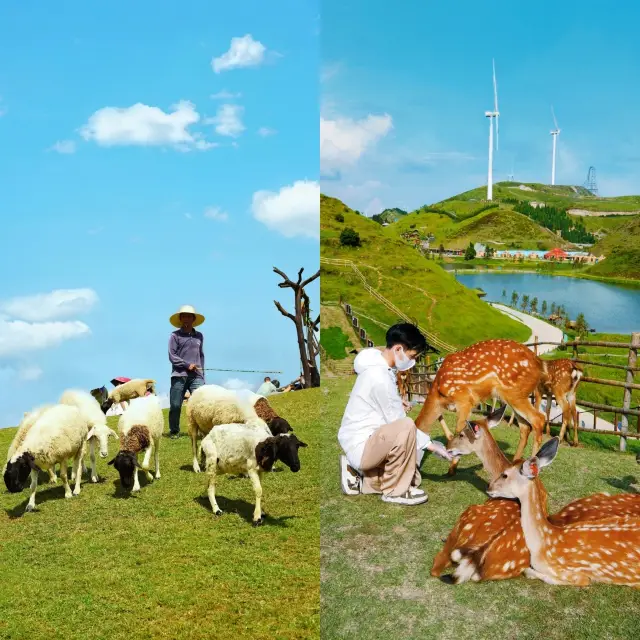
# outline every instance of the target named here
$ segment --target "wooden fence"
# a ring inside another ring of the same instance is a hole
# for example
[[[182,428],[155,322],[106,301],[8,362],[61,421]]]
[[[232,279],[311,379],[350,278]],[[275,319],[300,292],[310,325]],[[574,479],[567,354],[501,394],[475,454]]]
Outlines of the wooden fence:
[[[562,348],[572,348],[572,360],[579,365],[594,366],[616,370],[626,371],[625,381],[583,376],[581,382],[624,389],[622,407],[583,400],[578,401],[582,407],[586,407],[589,411],[577,412],[578,431],[596,432],[620,437],[620,450],[625,452],[628,438],[640,438],[640,407],[631,407],[632,391],[640,391],[640,385],[634,381],[634,374],[640,370],[637,359],[640,346],[640,332],[632,333],[631,342],[625,343],[602,341],[583,341],[579,339],[567,342],[535,342],[526,344],[537,354],[539,346],[543,344],[552,345]],[[399,374],[398,382],[401,393],[410,400],[414,398],[425,398],[430,388],[430,382],[437,369],[438,361],[432,362],[426,358],[421,361],[407,374]],[[596,429],[597,419],[599,414],[613,414],[613,430]],[[595,358],[627,355],[627,365],[599,362],[590,358]],[[602,354],[585,352],[584,349],[595,347],[620,350],[626,350],[628,354]],[[580,416],[585,414],[593,415],[593,429],[580,426]],[[636,432],[630,432],[628,426],[630,416],[636,419]],[[490,406],[486,403],[477,408],[482,411]],[[622,424],[621,429],[617,427],[619,416]]]

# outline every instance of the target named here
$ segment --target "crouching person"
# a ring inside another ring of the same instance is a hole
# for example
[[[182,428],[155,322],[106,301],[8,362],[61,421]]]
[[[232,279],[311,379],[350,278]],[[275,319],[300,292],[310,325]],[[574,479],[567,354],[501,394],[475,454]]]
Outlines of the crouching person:
[[[452,457],[441,443],[431,441],[430,437],[417,429],[412,419],[405,415],[411,406],[402,400],[397,387],[396,372],[410,370],[415,364],[415,360],[427,347],[426,340],[415,325],[400,322],[387,331],[385,349],[368,348],[359,353],[354,362],[357,379],[350,396],[338,434],[338,439],[345,455],[341,456],[341,488],[346,495],[367,494],[382,494],[382,501],[404,505],[415,505],[427,502],[428,496],[419,486],[422,480],[419,467],[426,449],[450,461]]]

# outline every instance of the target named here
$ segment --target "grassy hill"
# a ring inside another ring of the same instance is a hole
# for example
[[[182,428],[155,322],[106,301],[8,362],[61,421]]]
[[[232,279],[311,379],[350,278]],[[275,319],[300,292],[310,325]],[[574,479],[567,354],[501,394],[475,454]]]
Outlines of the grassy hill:
[[[367,279],[368,283],[410,317],[414,318],[444,341],[459,348],[479,340],[497,337],[525,340],[529,334],[528,329],[492,308],[459,283],[434,261],[426,259],[399,238],[368,218],[357,214],[337,199],[321,195],[321,257],[351,260],[355,262]],[[339,301],[340,296],[372,319],[388,325],[394,324],[399,319],[364,289],[356,275],[347,268],[322,264],[321,287],[322,303]],[[339,236],[345,228],[351,228],[360,234],[362,246],[356,248],[340,246]],[[374,324],[363,320],[363,324],[378,344],[384,336],[384,330]],[[330,328],[323,319],[322,328]]]
[[[373,220],[381,224],[386,223],[390,224],[396,222],[403,217],[407,215],[407,212],[401,209],[397,208],[389,208],[391,209],[386,209],[379,214],[372,215]]]
[[[22,516],[29,490],[17,495],[0,490],[0,550],[3,586],[0,590],[0,638],[82,638],[86,640],[127,640],[131,638],[247,640],[319,638],[319,541],[320,413],[321,389],[311,389],[269,398],[273,406],[290,421],[297,435],[310,446],[300,450],[301,469],[295,476],[289,469],[263,475],[263,507],[269,516],[261,528],[251,527],[254,494],[248,478],[220,477],[215,488],[224,516],[213,517],[206,494],[207,476],[191,471],[191,443],[186,437],[173,441],[163,436],[160,447],[161,478],[150,483],[141,478],[141,492],[129,496],[120,494],[118,472],[103,459],[98,459],[99,484],[83,481],[80,496],[64,500],[62,484],[50,485],[44,473],[36,497],[36,512]],[[1,429],[0,452],[3,460],[16,429]],[[116,453],[119,445],[111,439],[110,456]],[[108,421],[115,429],[117,417]]]

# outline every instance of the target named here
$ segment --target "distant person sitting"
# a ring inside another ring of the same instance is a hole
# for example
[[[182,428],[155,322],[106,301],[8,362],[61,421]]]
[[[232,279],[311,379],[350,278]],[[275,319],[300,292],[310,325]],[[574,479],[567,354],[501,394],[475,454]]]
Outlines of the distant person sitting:
[[[258,389],[256,393],[259,395],[266,397],[275,393],[279,390],[277,388],[272,382],[269,376],[265,377],[263,382]]]
[[[405,415],[412,407],[400,397],[396,381],[397,372],[409,371],[415,364],[415,358],[427,349],[427,342],[416,326],[407,323],[393,325],[386,333],[386,349],[367,348],[361,351],[354,361],[354,368],[358,376],[350,396],[338,434],[338,440],[345,454],[341,458],[341,488],[346,495],[367,494],[382,494],[382,501],[403,505],[417,505],[427,501],[428,495],[419,488],[422,479],[419,469],[425,448],[450,461],[451,456],[444,446],[416,428],[414,421]]]

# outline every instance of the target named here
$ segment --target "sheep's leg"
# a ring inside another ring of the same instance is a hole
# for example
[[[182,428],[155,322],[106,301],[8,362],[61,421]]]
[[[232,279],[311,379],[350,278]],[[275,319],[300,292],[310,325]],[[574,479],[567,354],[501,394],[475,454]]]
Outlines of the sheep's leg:
[[[147,448],[144,456],[142,466],[148,480],[153,482],[153,475],[150,473],[149,468],[150,461],[152,450],[155,448],[153,444],[150,444]]]
[[[55,470],[55,465],[52,465],[48,470],[49,477],[51,482],[55,484],[55,482],[56,484],[58,479]]]
[[[95,438],[90,439],[90,448],[91,470],[91,480],[93,483],[97,483],[99,479],[97,473],[96,461],[95,446]]]
[[[162,476],[160,476],[159,455],[159,448],[160,440],[158,439],[155,443],[154,449],[155,471],[155,478],[158,479]]]
[[[194,472],[199,473],[201,470],[198,461],[198,457],[200,453],[201,449],[197,447],[197,436],[198,432],[196,428],[192,427],[190,429],[190,435],[192,443],[193,461],[192,465]]]
[[[33,511],[35,508],[35,499],[38,480],[38,470],[31,470],[31,483],[30,488],[31,494],[25,510],[27,512]]]
[[[71,498],[73,494],[72,493],[69,483],[68,474],[68,469],[67,460],[63,460],[61,463],[60,473],[60,477],[63,483],[64,488],[65,492],[65,498]]]
[[[217,466],[214,461],[210,464],[207,464],[207,472],[209,476],[208,495],[212,510],[214,515],[219,516],[223,513],[217,503],[215,495],[215,487]]]
[[[256,500],[253,518],[253,526],[260,526],[263,522],[263,514],[261,508],[262,490],[259,473],[255,470],[250,470],[248,474],[253,486]]]
[[[132,489],[133,493],[140,490],[139,478],[139,474],[140,470],[137,466],[134,470],[134,484]],[[137,462],[138,455],[136,452],[135,456]]]
[[[79,495],[81,488],[81,480],[82,476],[81,469],[81,464],[82,466],[85,451],[83,446],[74,459],[73,466],[76,472],[75,480],[75,484],[73,492],[73,495]]]

